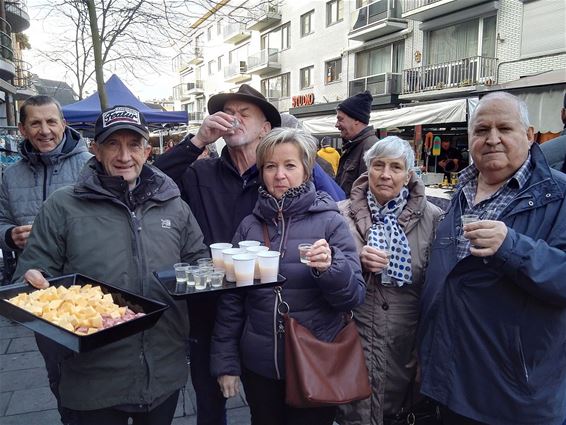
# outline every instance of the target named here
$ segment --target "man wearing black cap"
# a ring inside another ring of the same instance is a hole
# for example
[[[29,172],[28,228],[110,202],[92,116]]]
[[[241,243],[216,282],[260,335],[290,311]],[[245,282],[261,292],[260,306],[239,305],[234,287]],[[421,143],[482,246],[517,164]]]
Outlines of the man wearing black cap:
[[[281,117],[276,108],[268,102],[262,94],[247,84],[242,84],[236,92],[213,95],[208,102],[208,111],[210,115],[206,117],[196,135],[190,135],[172,149],[157,158],[154,164],[176,181],[202,229],[205,244],[231,241],[240,222],[252,212],[258,197],[259,175],[256,165],[256,148],[264,136],[273,128],[281,126]],[[190,301],[189,310],[191,326],[191,376],[197,399],[197,425],[222,425],[226,423],[225,400],[214,377],[210,373],[210,341],[215,320],[216,298],[209,297],[195,302]],[[222,137],[227,142],[219,158],[195,161],[205,147]],[[321,178],[330,179],[323,171]]]
[[[166,303],[169,307],[152,328],[86,353],[73,353],[52,342],[46,346],[48,356],[43,352],[52,390],[58,399],[62,422],[67,425],[124,425],[133,417],[133,424],[160,425],[171,424],[180,390],[186,384],[188,373],[186,357],[189,324],[186,302],[174,300],[154,278],[152,272],[170,267],[175,262],[192,262],[207,255],[198,224],[173,181],[157,169],[145,163],[151,149],[148,143],[149,133],[142,113],[130,106],[115,106],[104,111],[97,120],[95,130],[94,156],[83,168],[75,185],[61,189],[49,197],[34,222],[34,227],[14,275],[23,278],[35,287],[44,289],[49,284],[42,275],[55,277],[70,273],[80,273],[140,295]]]
[[[336,179],[337,183],[341,186],[348,197],[353,183],[362,173],[367,170],[363,157],[364,154],[378,139],[375,134],[373,126],[368,126],[373,98],[370,92],[366,90],[365,92],[359,93],[346,99],[337,106],[337,121],[335,126],[340,132],[343,141],[342,154],[339,163]]]

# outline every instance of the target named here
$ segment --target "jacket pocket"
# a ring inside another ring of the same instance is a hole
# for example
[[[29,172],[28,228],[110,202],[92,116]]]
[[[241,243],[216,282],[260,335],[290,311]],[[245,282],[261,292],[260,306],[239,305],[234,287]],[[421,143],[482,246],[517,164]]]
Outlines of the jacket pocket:
[[[519,390],[525,394],[530,395],[534,394],[530,383],[531,377],[531,372],[527,366],[526,357],[521,337],[519,326],[506,326],[507,342],[507,346],[508,358],[506,362],[513,382]]]

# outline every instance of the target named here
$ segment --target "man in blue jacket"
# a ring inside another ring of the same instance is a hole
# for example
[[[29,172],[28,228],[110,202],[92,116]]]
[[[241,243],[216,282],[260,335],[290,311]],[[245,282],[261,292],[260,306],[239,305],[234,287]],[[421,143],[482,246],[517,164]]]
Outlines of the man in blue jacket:
[[[423,293],[420,336],[421,392],[442,404],[445,425],[487,424],[494,425],[561,425],[566,415],[566,175],[550,169],[538,145],[533,144],[533,129],[529,126],[527,106],[517,97],[497,91],[482,98],[469,121],[469,143],[473,164],[461,172],[458,188],[445,218],[439,225],[433,246]],[[476,214],[480,220],[462,226],[462,214]]]

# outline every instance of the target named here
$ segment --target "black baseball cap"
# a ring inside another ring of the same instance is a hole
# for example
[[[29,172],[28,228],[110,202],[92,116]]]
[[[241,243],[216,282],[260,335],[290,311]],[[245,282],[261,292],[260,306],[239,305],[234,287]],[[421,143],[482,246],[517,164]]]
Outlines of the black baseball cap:
[[[96,143],[101,144],[112,134],[119,130],[131,130],[138,133],[147,140],[149,140],[149,130],[143,114],[137,109],[133,107],[125,105],[117,105],[106,109],[101,113],[96,122],[95,127],[95,134],[94,139]]]

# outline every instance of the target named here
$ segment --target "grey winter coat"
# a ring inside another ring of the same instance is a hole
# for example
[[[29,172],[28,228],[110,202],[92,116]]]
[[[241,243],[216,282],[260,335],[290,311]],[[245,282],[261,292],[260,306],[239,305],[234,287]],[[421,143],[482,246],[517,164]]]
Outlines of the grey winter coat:
[[[8,246],[6,234],[14,227],[29,224],[33,221],[46,198],[56,190],[64,186],[75,183],[78,176],[83,166],[92,156],[88,151],[85,140],[81,138],[80,134],[71,128],[65,128],[65,143],[60,154],[41,158],[39,153],[33,150],[31,143],[26,139],[20,146],[21,160],[6,168],[3,174],[0,190],[0,249],[9,250],[15,250],[14,246]],[[11,241],[11,236],[7,239]]]
[[[63,188],[49,197],[37,217],[25,250],[20,257],[15,275],[19,277],[29,268],[39,268],[53,276],[80,273],[123,288],[141,295],[167,303],[169,307],[155,325],[148,330],[95,350],[84,353],[71,353],[59,364],[61,375],[59,389],[62,406],[76,410],[90,410],[125,404],[150,404],[185,385],[187,377],[186,347],[189,329],[186,301],[174,301],[163,287],[153,276],[152,271],[168,268],[180,260],[188,262],[207,256],[207,250],[202,241],[202,234],[187,204],[181,200],[178,188],[170,179],[157,169],[147,165],[142,168],[141,183],[132,193],[124,189],[128,184],[122,179],[120,183],[122,191],[133,204],[128,207],[124,201],[100,182],[112,177],[98,175],[98,162],[93,157],[83,169],[76,185]]]
[[[407,204],[398,219],[408,239],[411,251],[411,259],[413,278],[412,284],[401,287],[385,287],[379,283],[380,275],[364,271],[364,277],[367,284],[367,292],[364,304],[357,308],[354,315],[362,340],[372,388],[372,396],[367,399],[340,407],[339,423],[343,425],[383,425],[383,415],[392,415],[398,412],[406,398],[416,371],[416,335],[419,312],[419,300],[435,228],[442,211],[426,200],[424,186],[421,180],[412,175],[408,185],[410,193]],[[368,231],[372,224],[370,211],[367,204],[368,174],[364,173],[354,184],[349,200],[339,202],[340,210],[346,219],[354,236],[359,253],[367,241]]]

